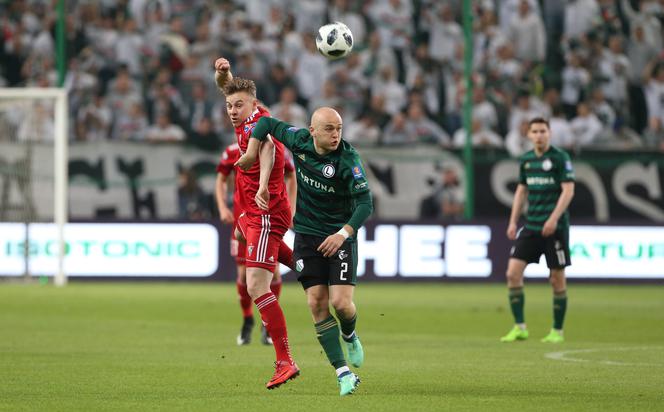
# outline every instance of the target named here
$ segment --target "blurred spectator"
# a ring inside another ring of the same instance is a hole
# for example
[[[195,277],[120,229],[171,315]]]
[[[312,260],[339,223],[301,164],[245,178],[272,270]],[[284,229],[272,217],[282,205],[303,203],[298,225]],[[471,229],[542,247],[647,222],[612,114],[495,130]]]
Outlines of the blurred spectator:
[[[482,129],[496,129],[498,120],[496,110],[494,105],[486,99],[484,88],[480,86],[473,89],[473,98],[472,119],[480,122]]]
[[[394,115],[402,109],[406,99],[406,87],[395,79],[393,67],[386,66],[379,69],[379,76],[375,78],[371,86],[371,95],[382,95],[385,99],[385,111],[391,115]]]
[[[369,15],[373,23],[381,37],[381,42],[392,49],[396,60],[396,78],[399,83],[405,82],[405,55],[410,46],[414,31],[412,15],[411,2],[404,0],[388,0],[383,2],[377,2],[370,6]]]
[[[282,90],[286,87],[294,87],[295,84],[292,78],[281,63],[276,63],[270,67],[267,81],[262,85],[261,89],[257,90],[258,96],[266,105],[270,106],[278,101]]]
[[[333,0],[331,7],[328,7],[328,16],[327,21],[340,21],[347,25],[353,34],[354,47],[359,48],[365,45],[366,39],[365,37],[367,32],[364,18],[353,10],[353,6],[349,0]]]
[[[383,145],[401,145],[406,144],[411,140],[407,130],[406,117],[402,112],[397,112],[391,119],[384,130],[382,140]]]
[[[622,41],[619,35],[614,35],[609,38],[608,47],[604,49],[598,66],[598,77],[603,81],[602,88],[604,95],[611,103],[613,107],[620,108],[627,106],[627,92],[628,76],[630,69],[630,63],[626,56],[622,53]]]
[[[658,148],[664,152],[664,62],[660,62],[656,64],[651,64],[646,70],[646,82],[645,91],[648,113],[648,127],[646,133],[646,137],[649,147]]]
[[[509,120],[509,129],[513,130],[518,128],[522,121],[528,121],[533,118],[542,116],[542,104],[536,97],[532,96],[526,91],[521,91],[517,97],[516,104],[512,108]]]
[[[581,37],[593,29],[595,25],[599,24],[600,16],[600,9],[596,0],[575,0],[565,2],[564,27],[563,37],[567,41]]]
[[[367,114],[365,114],[356,120],[352,120],[349,124],[344,126],[343,136],[345,140],[351,143],[355,146],[373,146],[379,144],[381,131],[377,126],[373,117]]]
[[[585,89],[590,82],[590,73],[581,64],[580,56],[573,52],[568,55],[568,63],[563,70],[562,75],[562,83],[561,100],[567,116],[571,118],[576,111],[576,104],[583,98]]]
[[[146,139],[146,134],[148,127],[148,121],[143,109],[143,105],[140,102],[136,101],[132,103],[127,112],[121,112],[115,123],[113,130],[113,135],[114,139],[129,141],[142,141]]]
[[[187,134],[186,142],[190,145],[205,151],[214,152],[219,152],[222,148],[222,143],[218,135],[214,132],[212,120],[208,117],[201,117],[194,126],[191,132]]]
[[[178,197],[178,218],[188,220],[201,220],[210,218],[211,214],[211,203],[210,196],[206,195],[202,189],[198,184],[194,172],[188,169],[183,169],[178,176],[177,199]]]
[[[609,135],[613,134],[614,127],[616,126],[616,115],[615,111],[607,101],[601,88],[598,88],[593,91],[591,101],[590,100],[591,109],[600,121],[602,125],[602,135]]]
[[[552,110],[552,116],[549,120],[550,130],[550,141],[552,145],[568,150],[572,150],[575,142],[575,136],[572,130],[570,123],[567,119],[561,106],[554,106]]]
[[[432,194],[423,199],[420,204],[420,218],[427,219],[446,219],[459,220],[464,217],[465,196],[459,180],[458,174],[454,168],[447,167],[442,170],[440,183],[429,182],[434,185]]]
[[[501,137],[491,130],[489,129],[483,129],[481,122],[474,119],[472,122],[471,129],[472,147],[482,147],[484,148],[493,147],[497,148],[504,147],[504,143]],[[467,139],[467,133],[463,128],[459,128],[454,134],[453,141],[453,145],[458,148],[464,147]]]
[[[575,137],[575,142],[574,146],[577,148],[593,145],[598,137],[602,130],[602,125],[596,115],[591,111],[588,102],[580,102],[577,107],[577,116],[572,120],[570,125]]]
[[[199,81],[193,84],[191,95],[191,98],[187,105],[187,117],[186,128],[189,130],[195,130],[204,118],[210,119],[212,116],[213,104],[207,97],[207,91],[205,85]]]
[[[303,34],[302,37],[305,48],[302,53],[296,61],[297,65],[294,77],[296,82],[300,97],[304,99],[304,103],[307,104],[309,100],[317,97],[321,95],[322,87],[321,79],[327,78],[327,62],[325,58],[318,53],[315,44],[314,37],[308,34]]]
[[[644,35],[646,42],[656,50],[662,50],[662,30],[661,23],[656,14],[657,10],[663,6],[657,4],[657,2],[652,0],[641,0],[638,2],[640,10],[636,11],[632,8],[630,0],[621,0],[621,7],[623,12],[627,18],[631,28],[642,27],[644,31]]]
[[[156,124],[148,128],[146,134],[146,139],[151,142],[175,142],[184,141],[185,137],[184,131],[180,126],[171,123],[167,113],[162,113],[157,116],[157,120]]]
[[[498,11],[501,29],[506,32],[509,30],[510,26],[519,16],[521,4],[522,0],[503,0],[499,2],[499,13]],[[530,10],[539,16],[541,15],[538,0],[526,0]]]
[[[463,32],[460,24],[455,21],[451,4],[443,3],[436,6],[433,11],[426,14],[430,28],[428,47],[428,54],[431,59],[441,64],[445,64],[453,59],[455,51],[463,45]]]
[[[122,31],[118,35],[115,45],[115,53],[117,57],[117,62],[121,64],[125,64],[128,68],[130,74],[135,77],[140,77],[143,71],[141,58],[145,50],[144,46],[145,38],[138,32],[135,20],[128,19],[124,22]]]
[[[289,86],[282,89],[279,102],[271,106],[271,115],[283,121],[298,127],[306,127],[308,124],[308,117],[306,109],[296,102],[296,92],[294,88]]]
[[[112,112],[102,95],[98,94],[94,96],[92,101],[85,106],[78,112],[77,123],[77,139],[84,141],[96,141],[109,139],[112,122]]]
[[[528,134],[529,122],[524,120],[521,123],[518,129],[509,131],[505,139],[505,146],[507,150],[512,157],[518,157],[525,153],[533,148],[531,141],[528,138]]]
[[[337,93],[337,89],[334,81],[329,79],[324,82],[323,87],[322,95],[320,97],[310,100],[308,108],[309,113],[313,113],[317,108],[324,107],[337,107],[342,104],[342,100]]]
[[[531,6],[527,0],[521,0],[518,7],[518,13],[516,17],[512,18],[507,30],[509,40],[514,45],[515,55],[518,59],[525,63],[534,62],[543,62],[546,50],[546,37],[543,23],[539,15],[533,12]]]
[[[436,144],[443,147],[449,147],[451,143],[450,136],[438,125],[426,116],[424,108],[422,104],[415,103],[408,106],[406,126],[409,141],[413,143]]]

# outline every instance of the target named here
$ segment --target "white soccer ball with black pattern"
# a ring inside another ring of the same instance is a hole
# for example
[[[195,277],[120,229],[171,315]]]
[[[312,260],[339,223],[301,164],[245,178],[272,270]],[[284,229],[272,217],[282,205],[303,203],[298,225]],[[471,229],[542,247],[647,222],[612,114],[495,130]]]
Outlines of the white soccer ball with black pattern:
[[[342,58],[348,55],[352,49],[353,45],[353,38],[352,33],[346,25],[340,22],[334,22],[336,23],[327,24],[319,28],[316,40],[316,45],[319,52],[328,59],[334,60]]]

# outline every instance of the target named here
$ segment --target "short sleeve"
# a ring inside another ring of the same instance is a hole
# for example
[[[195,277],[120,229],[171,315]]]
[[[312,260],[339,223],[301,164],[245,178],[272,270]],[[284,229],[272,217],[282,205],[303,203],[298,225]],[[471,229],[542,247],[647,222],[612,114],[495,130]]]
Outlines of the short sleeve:
[[[559,171],[560,169],[559,180],[561,182],[575,182],[575,175],[572,162],[568,154],[562,151],[560,158],[561,166],[560,164]]]
[[[519,165],[519,184],[526,185],[527,185],[527,181],[526,178],[524,164],[525,166],[525,161],[522,159],[521,158]]]

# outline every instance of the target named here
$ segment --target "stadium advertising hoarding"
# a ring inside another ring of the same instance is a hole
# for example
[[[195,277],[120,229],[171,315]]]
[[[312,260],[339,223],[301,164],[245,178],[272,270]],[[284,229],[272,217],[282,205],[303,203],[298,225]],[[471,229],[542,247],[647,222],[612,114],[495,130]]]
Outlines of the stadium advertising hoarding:
[[[211,224],[165,223],[70,223],[66,229],[67,255],[64,268],[70,277],[163,277],[234,280],[236,267],[228,254],[229,228]],[[386,221],[372,221],[358,233],[359,249],[358,276],[364,280],[382,281],[389,280],[484,280],[503,281],[511,243],[504,236],[504,223],[482,222],[475,224],[420,224]],[[664,279],[664,226],[588,226],[580,225],[571,227],[570,244],[573,265],[567,271],[569,278],[590,279]],[[24,247],[26,225],[15,223],[0,223],[0,275],[21,276],[25,269]],[[30,273],[37,275],[50,275],[55,272],[55,228],[47,224],[31,224],[29,233]],[[525,276],[535,278],[546,277],[548,272],[543,258],[539,265],[529,265]],[[286,279],[295,279],[286,268],[281,267]],[[285,239],[292,244],[293,234],[289,233]]]
[[[206,224],[94,223],[70,223],[65,228],[66,256],[64,262],[64,269],[68,276],[124,277],[128,276],[153,277],[206,277],[214,275],[219,267],[219,234],[214,226]],[[52,275],[55,271],[57,260],[56,226],[51,224],[35,223],[29,225],[28,239],[30,259],[29,272],[35,275]],[[25,273],[25,253],[26,225],[18,223],[0,223],[0,275],[19,276]]]

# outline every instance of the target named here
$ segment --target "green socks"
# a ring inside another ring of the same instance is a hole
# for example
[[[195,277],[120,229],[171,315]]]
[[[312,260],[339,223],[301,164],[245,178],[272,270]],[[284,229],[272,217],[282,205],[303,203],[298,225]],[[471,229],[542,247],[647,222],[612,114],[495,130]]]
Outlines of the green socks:
[[[567,301],[566,290],[558,292],[554,292],[553,301],[553,316],[554,320],[553,324],[553,328],[557,330],[562,330],[567,306]]]
[[[339,320],[341,329],[342,337],[344,340],[348,342],[353,340],[357,318],[357,314],[353,315],[352,319],[346,319],[337,312],[337,316]]]
[[[331,365],[336,369],[347,365],[341,345],[340,340],[340,333],[338,324],[336,319],[331,314],[329,317],[322,321],[315,324],[315,326],[317,337],[326,354]]]
[[[509,288],[509,299],[511,310],[515,320],[516,324],[524,324],[524,312],[525,296],[523,291],[523,287],[517,287],[515,288]]]

